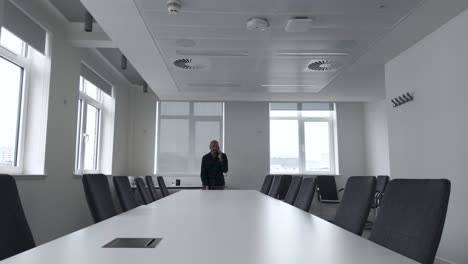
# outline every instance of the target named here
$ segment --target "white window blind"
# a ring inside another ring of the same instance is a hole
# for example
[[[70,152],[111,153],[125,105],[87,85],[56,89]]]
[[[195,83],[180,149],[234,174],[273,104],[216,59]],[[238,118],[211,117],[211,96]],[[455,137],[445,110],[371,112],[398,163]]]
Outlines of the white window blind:
[[[5,0],[3,8],[3,24],[2,26],[6,28],[40,53],[45,54],[46,43],[46,39],[47,31],[38,24],[25,13],[16,6],[9,1]]]
[[[87,66],[83,64],[81,64],[81,76],[93,84],[97,87],[103,92],[109,95],[110,96],[112,96],[112,85],[107,82],[91,69]]]
[[[218,140],[222,149],[223,143],[223,103],[219,102],[163,102],[158,103],[158,125],[157,127],[158,135],[156,173],[165,174],[199,174],[200,170],[201,159],[203,155],[209,152],[209,144],[211,140]]]

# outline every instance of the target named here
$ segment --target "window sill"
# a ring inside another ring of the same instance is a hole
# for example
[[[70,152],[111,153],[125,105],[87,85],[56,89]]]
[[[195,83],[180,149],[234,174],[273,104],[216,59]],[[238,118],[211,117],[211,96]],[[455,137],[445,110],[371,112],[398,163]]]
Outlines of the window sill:
[[[44,174],[26,174],[28,175],[20,174],[9,174],[16,180],[41,180],[45,179],[48,175]]]

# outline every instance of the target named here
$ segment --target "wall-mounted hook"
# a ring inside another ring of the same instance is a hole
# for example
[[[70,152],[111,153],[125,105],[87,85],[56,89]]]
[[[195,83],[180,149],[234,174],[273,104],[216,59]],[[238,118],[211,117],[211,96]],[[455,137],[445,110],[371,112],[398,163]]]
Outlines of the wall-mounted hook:
[[[392,99],[391,100],[393,107],[397,107],[404,104],[414,100],[414,93],[407,92],[399,96]]]

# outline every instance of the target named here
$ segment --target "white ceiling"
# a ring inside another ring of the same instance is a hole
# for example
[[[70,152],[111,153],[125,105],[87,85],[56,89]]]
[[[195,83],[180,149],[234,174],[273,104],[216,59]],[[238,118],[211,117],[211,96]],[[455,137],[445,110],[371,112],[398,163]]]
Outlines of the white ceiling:
[[[349,100],[366,101],[384,97],[383,79],[383,62],[366,59],[368,63],[352,68],[363,54],[372,49],[390,32],[410,14],[421,6],[422,0],[266,0],[201,0],[183,1],[180,15],[168,15],[165,0],[100,0],[81,0],[112,40],[126,55],[145,80],[161,99],[236,100]],[[298,33],[286,32],[284,28],[289,18],[306,15],[314,20],[307,32]],[[332,59],[342,66],[335,71],[325,72],[307,72],[306,67],[311,61]],[[246,21],[254,16],[268,19],[270,28],[262,32],[252,32],[246,29]],[[193,59],[191,65],[202,65],[201,69],[191,70],[176,68],[173,63],[176,59]],[[296,55],[277,55],[283,53],[295,53]],[[347,56],[337,56],[338,52]]]

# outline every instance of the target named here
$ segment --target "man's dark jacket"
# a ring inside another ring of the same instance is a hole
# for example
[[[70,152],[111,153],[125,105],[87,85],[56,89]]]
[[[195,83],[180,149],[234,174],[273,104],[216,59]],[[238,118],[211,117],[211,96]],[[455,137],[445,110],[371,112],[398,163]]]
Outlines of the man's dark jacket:
[[[228,161],[227,157],[223,152],[222,157],[222,161],[219,160],[218,155],[213,156],[211,152],[203,156],[202,160],[201,169],[201,178],[203,186],[213,187],[214,186],[224,186],[225,182],[223,173],[226,173],[228,170]]]

